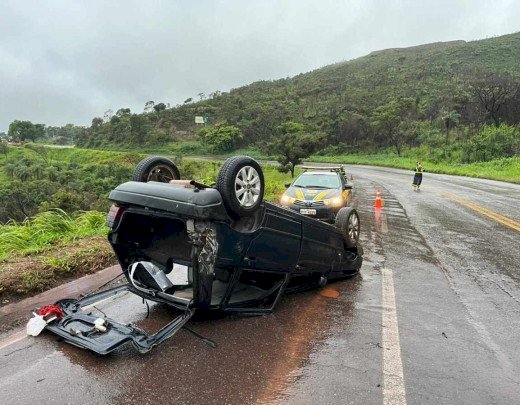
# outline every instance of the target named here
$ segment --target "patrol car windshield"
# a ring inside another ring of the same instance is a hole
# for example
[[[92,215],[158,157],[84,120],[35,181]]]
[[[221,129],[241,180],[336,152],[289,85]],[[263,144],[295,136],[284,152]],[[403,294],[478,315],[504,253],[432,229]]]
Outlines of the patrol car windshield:
[[[304,173],[299,176],[293,185],[296,187],[309,188],[328,188],[326,189],[339,188],[341,184],[337,175],[333,173]]]

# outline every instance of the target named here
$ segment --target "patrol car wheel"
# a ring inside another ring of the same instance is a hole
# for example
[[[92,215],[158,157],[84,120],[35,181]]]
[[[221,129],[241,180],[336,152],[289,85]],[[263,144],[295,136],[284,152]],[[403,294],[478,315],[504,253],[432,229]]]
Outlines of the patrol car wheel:
[[[216,189],[220,192],[225,206],[229,214],[236,219],[246,216],[252,215],[262,203],[265,188],[263,172],[259,164],[252,158],[245,156],[238,156],[230,158],[224,162],[219,172],[216,183]]]
[[[354,208],[350,207],[342,207],[338,212],[336,216],[335,222],[335,226],[341,230],[345,243],[348,248],[353,248],[357,246],[359,240],[360,228],[360,223],[359,216],[357,212]]]
[[[152,181],[168,183],[171,180],[176,180],[180,179],[180,174],[178,169],[172,161],[164,157],[157,156],[153,156],[145,159],[138,163],[134,171],[132,181],[145,182]]]

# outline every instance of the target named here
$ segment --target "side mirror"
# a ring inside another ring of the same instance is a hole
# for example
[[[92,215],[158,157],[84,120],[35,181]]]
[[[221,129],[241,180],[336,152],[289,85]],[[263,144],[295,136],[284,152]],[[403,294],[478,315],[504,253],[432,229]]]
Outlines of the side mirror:
[[[350,190],[354,187],[352,185],[346,184],[348,185],[344,185],[343,189],[346,190]]]
[[[291,185],[291,183],[286,183],[284,184],[285,188],[289,188]]]

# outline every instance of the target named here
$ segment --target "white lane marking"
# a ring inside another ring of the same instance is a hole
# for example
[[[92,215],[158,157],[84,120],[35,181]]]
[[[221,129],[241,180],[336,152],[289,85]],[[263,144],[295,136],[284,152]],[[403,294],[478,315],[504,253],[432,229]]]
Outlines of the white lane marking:
[[[382,335],[383,357],[383,377],[384,381],[383,396],[383,403],[386,405],[406,405],[406,396],[400,345],[394,286],[392,269],[382,268],[382,291],[383,309],[382,320],[383,328]]]
[[[17,332],[7,337],[4,341],[0,341],[0,350],[1,350],[18,342],[26,338],[27,336],[25,329]]]

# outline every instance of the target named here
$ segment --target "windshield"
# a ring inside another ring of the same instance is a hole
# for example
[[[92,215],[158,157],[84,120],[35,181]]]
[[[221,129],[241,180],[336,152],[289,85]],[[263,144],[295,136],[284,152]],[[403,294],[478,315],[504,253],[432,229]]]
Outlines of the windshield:
[[[336,174],[328,173],[304,173],[299,176],[293,185],[297,187],[310,188],[340,188],[340,182],[338,177]]]

